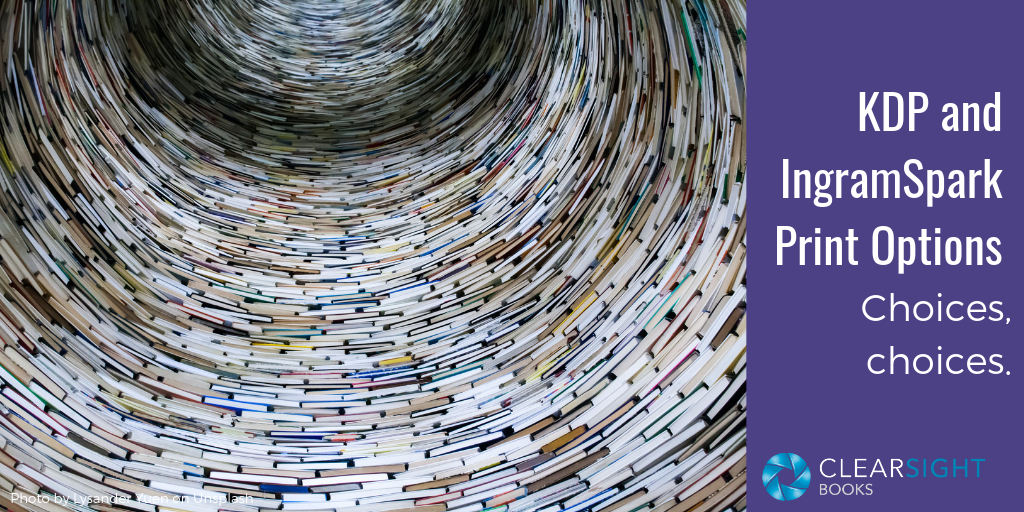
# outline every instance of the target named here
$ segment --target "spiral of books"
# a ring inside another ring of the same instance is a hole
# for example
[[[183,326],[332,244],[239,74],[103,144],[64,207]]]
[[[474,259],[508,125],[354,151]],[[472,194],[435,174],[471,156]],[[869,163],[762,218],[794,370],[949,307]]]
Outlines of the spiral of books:
[[[0,344],[0,504],[10,510],[363,511],[715,511],[746,509],[745,4],[743,0],[462,1],[386,0],[11,0],[0,11]]]

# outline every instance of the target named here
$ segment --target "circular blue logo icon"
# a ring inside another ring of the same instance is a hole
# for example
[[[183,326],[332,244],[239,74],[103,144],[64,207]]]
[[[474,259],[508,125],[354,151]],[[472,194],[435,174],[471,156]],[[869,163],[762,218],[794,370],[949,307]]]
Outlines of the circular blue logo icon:
[[[793,453],[780,453],[769,459],[762,472],[762,482],[767,492],[774,498],[781,501],[789,501],[797,499],[804,494],[810,485],[811,477],[811,472],[806,463],[800,456]]]

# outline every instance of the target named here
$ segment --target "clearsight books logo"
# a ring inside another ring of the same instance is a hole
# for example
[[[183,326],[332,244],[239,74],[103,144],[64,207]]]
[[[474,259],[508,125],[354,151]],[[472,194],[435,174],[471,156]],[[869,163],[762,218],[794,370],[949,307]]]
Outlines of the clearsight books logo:
[[[896,479],[911,485],[919,479],[955,479],[952,484],[964,478],[981,478],[983,458],[897,458],[883,459],[826,457],[817,462],[817,473],[823,481],[819,481],[817,494],[824,497],[839,496],[876,496],[874,485],[878,479],[895,483]],[[762,482],[768,494],[778,501],[792,501],[803,496],[810,487],[812,476],[812,470],[801,456],[791,453],[781,453],[769,458],[762,472]]]
[[[799,455],[792,453],[780,453],[769,459],[762,472],[762,482],[767,492],[774,498],[781,501],[792,501],[802,496],[810,486],[811,478],[811,472],[806,463]]]

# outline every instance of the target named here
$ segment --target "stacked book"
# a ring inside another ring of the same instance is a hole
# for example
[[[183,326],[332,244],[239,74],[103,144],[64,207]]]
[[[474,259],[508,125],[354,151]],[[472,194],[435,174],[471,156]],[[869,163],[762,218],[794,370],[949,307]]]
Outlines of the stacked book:
[[[244,1],[121,2],[24,0],[0,6],[0,421],[0,505],[10,510],[363,511],[713,511],[746,509],[746,369],[745,2],[733,0],[617,0],[610,2],[411,2]]]

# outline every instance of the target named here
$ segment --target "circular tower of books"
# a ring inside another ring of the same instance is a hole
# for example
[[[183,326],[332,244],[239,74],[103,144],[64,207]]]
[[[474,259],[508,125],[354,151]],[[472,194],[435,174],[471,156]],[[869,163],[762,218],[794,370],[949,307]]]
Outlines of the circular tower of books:
[[[450,1],[354,0],[29,0],[3,2],[0,28],[0,504],[11,510],[362,511],[460,512],[738,510],[746,508],[745,2],[741,0]]]

